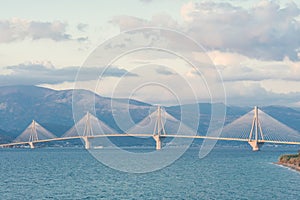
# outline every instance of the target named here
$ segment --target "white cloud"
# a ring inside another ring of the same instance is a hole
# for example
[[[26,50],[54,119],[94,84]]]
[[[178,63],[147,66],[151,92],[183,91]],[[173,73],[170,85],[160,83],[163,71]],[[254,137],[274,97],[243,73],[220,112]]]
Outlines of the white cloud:
[[[268,91],[274,93],[278,94],[282,94],[286,95],[299,92],[300,90],[300,86],[299,81],[295,81],[279,80],[263,80],[265,81],[261,81],[261,86]]]
[[[183,5],[180,12],[183,20],[182,24],[176,21],[166,14],[155,15],[149,20],[141,19],[136,17],[126,16],[118,16],[113,18],[112,23],[118,25],[122,31],[147,26],[152,26],[175,29],[186,33],[209,50],[218,50],[235,52],[249,57],[266,60],[281,60],[287,56],[292,60],[297,60],[300,46],[300,23],[297,19],[300,15],[300,10],[296,4],[292,2],[288,3],[285,7],[282,7],[274,1],[264,1],[264,0],[250,8],[246,8],[235,6],[229,3],[215,3],[211,1],[191,2]]]
[[[218,52],[219,56],[222,58],[220,63],[218,67],[223,77],[223,81],[260,81],[269,80],[276,81],[274,80],[295,81],[300,81],[300,61],[292,61],[286,57],[283,61],[263,61],[255,59],[251,59],[246,57],[240,60],[237,58],[242,58],[244,57],[236,54],[231,54]],[[289,92],[294,91],[287,87],[285,92]],[[237,56],[236,63],[231,59]],[[228,60],[226,59],[228,56]]]
[[[44,39],[48,39],[56,41],[73,40],[72,35],[68,34],[66,30],[68,25],[64,22],[58,21],[49,22],[35,21],[28,20],[17,18],[13,18],[9,20],[0,20],[0,43],[5,43],[17,41],[21,41],[28,38],[33,40]],[[74,39],[77,40],[77,38]]]
[[[183,17],[190,19],[186,22],[187,32],[198,41],[207,47],[213,49],[228,50],[259,59],[274,60],[281,60],[286,56],[293,60],[298,58],[296,49],[300,47],[300,23],[295,19],[300,15],[300,11],[295,3],[289,3],[285,7],[281,7],[274,1],[262,1],[257,5],[255,5],[251,8],[247,9],[233,6],[228,3],[217,3],[209,2],[193,3],[193,5],[186,6]]]
[[[248,61],[249,61],[249,59],[248,57],[237,53],[227,52],[217,51],[217,50],[215,51],[211,51],[207,52],[207,54],[212,60],[215,65],[220,66],[239,66]]]
[[[147,26],[147,22],[146,20],[131,16],[130,16],[120,15],[122,16],[118,16],[112,17],[114,18],[110,21],[113,25],[114,24],[118,25],[121,31],[126,30],[134,29],[135,28],[140,27]]]

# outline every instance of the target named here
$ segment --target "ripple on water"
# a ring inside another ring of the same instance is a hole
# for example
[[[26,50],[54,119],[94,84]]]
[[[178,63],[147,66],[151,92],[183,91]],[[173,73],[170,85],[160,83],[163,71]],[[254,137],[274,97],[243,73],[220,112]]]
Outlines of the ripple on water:
[[[247,149],[233,148],[217,148],[204,159],[198,159],[198,149],[191,149],[173,164],[159,171],[143,174],[130,174],[117,171],[104,166],[92,157],[87,151],[79,149],[31,149],[6,149],[0,150],[0,189],[1,199],[127,199],[256,199],[296,199],[300,197],[298,193],[299,187],[300,173],[269,163],[276,162],[281,154],[296,152],[292,150],[266,149],[260,152],[252,152]],[[113,151],[110,151],[114,159]]]

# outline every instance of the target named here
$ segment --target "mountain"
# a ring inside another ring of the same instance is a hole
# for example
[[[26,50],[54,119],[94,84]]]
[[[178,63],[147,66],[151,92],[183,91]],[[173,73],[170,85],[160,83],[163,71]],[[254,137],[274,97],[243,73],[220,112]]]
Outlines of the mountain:
[[[74,125],[72,109],[72,98],[73,90],[64,90],[58,91],[40,87],[32,86],[7,86],[5,87],[0,87],[0,128],[13,137],[17,136],[30,124],[32,120],[35,120],[47,129],[59,137],[66,132],[66,131]],[[97,117],[102,120],[117,131],[120,131],[113,118],[113,114],[110,108],[111,102],[112,100],[115,108],[116,106],[116,111],[120,116],[124,115],[129,105],[131,115],[134,121],[138,121],[141,120],[148,115],[151,105],[134,100],[116,99],[111,100],[110,98],[102,97],[86,90],[78,90],[77,92],[83,100],[95,100],[96,103],[95,108]],[[86,113],[82,113],[83,116]]]
[[[300,132],[300,110],[294,109],[288,107],[280,106],[266,106],[268,107],[263,107],[262,110],[270,115],[277,120],[296,130]]]
[[[0,129],[0,142],[3,143],[7,143],[13,140],[13,137],[9,136],[10,135],[6,132]]]
[[[20,135],[25,128],[34,120],[53,133],[57,136],[61,136],[74,125],[72,109],[72,100],[73,90],[62,90],[58,91],[35,86],[6,86],[0,88],[0,143],[10,141]],[[86,90],[76,90],[77,101],[82,104],[91,102],[89,103],[95,103],[96,116],[118,132],[122,132],[114,117],[118,115],[119,121],[125,130],[130,128],[132,124],[127,118],[131,118],[134,123],[138,123],[151,113],[156,108],[149,104],[131,99],[114,99],[103,97]],[[296,110],[291,108],[280,106],[268,106],[260,108],[264,111],[281,122],[300,132],[300,110]],[[209,124],[211,116],[211,110],[212,104],[208,103],[199,103],[200,122],[198,129],[199,133],[205,134]],[[226,106],[226,117],[225,124],[229,123],[252,110],[254,108],[250,107]],[[184,110],[185,114],[193,116],[195,105],[189,104],[185,105],[165,107],[166,111],[177,119],[180,119],[181,115],[180,110]],[[115,141],[122,144],[132,144],[136,140],[121,138],[123,139],[116,138]],[[184,123],[188,125],[195,122],[192,117]],[[224,108],[224,104],[213,104],[218,108]],[[111,104],[115,106],[111,110]],[[129,107],[129,117],[127,112]],[[82,113],[83,117],[86,113]]]

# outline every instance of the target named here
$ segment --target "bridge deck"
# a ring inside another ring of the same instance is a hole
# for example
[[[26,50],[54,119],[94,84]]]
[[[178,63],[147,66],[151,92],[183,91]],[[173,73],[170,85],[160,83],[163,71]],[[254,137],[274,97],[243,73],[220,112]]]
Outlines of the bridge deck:
[[[25,145],[31,143],[39,143],[55,141],[60,141],[76,139],[82,139],[86,137],[87,139],[106,137],[153,137],[153,134],[119,134],[117,133],[115,134],[96,135],[92,136],[75,136],[59,138],[54,138],[41,140],[24,142],[16,142],[4,144],[1,144],[0,147],[8,147],[18,145]],[[162,138],[180,138],[201,139],[217,140],[226,141],[234,141],[247,142],[249,141],[248,137],[247,139],[239,138],[235,138],[217,137],[209,136],[193,135],[195,136],[187,135],[183,135],[170,134],[166,135],[161,135]],[[258,140],[259,143],[266,143],[281,144],[300,145],[300,142],[286,141],[263,140]]]

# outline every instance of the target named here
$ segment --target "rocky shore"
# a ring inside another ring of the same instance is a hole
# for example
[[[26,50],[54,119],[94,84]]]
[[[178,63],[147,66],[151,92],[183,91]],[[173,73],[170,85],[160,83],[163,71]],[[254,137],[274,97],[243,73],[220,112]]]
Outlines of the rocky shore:
[[[298,154],[292,154],[284,155],[280,156],[279,161],[278,160],[277,164],[288,167],[292,169],[296,170],[300,172],[300,152],[299,150]]]

